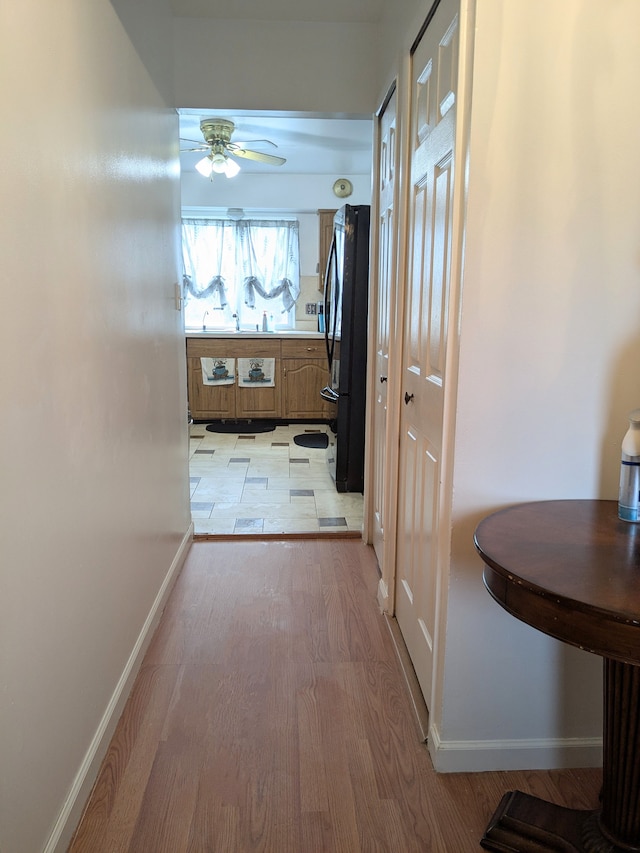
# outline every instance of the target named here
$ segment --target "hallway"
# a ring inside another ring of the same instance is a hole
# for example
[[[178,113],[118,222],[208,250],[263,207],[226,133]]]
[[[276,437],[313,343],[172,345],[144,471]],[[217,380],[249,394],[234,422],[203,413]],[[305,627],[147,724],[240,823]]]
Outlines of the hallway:
[[[436,775],[420,739],[388,627],[376,604],[377,566],[372,549],[354,539],[194,542],[143,663],[69,853],[348,853],[478,853],[481,834],[502,793],[513,787],[575,807],[589,808],[597,804],[600,770]]]

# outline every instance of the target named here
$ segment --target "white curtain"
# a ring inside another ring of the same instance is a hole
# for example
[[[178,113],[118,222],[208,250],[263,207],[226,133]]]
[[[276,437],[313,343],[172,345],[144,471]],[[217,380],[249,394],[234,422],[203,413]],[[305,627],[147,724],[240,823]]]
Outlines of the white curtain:
[[[279,220],[245,220],[199,219],[185,218],[182,222],[182,240],[185,283],[185,297],[212,302],[212,307],[224,309],[228,306],[241,315],[243,302],[250,309],[265,306],[286,313],[290,311],[300,294],[299,257],[299,229],[297,221]],[[256,306],[256,295],[267,301]]]

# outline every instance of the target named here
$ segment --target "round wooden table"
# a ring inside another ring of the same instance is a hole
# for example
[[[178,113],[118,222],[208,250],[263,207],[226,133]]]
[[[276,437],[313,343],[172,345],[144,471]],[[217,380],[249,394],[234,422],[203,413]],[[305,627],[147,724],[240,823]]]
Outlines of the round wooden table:
[[[483,579],[488,592],[510,614],[546,634],[604,657],[603,783],[600,808],[594,811],[569,810],[517,791],[506,792],[481,841],[482,848],[503,853],[518,851],[577,851],[583,853],[617,853],[621,851],[640,851],[640,526],[618,520],[616,501],[567,500],[537,502],[513,506],[488,516],[476,528],[474,543],[485,564]]]

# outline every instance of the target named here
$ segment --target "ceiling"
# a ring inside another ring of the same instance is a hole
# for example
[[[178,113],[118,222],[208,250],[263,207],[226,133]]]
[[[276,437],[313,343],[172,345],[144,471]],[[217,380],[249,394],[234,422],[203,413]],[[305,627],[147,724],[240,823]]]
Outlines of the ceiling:
[[[269,166],[244,159],[238,161],[243,173],[314,174],[341,176],[371,174],[372,158],[372,119],[277,113],[220,111],[204,105],[202,110],[179,110],[181,139],[204,141],[199,126],[201,118],[217,116],[233,120],[237,127],[231,141],[248,142],[247,148],[253,148],[252,140],[267,139],[275,143],[277,148],[264,143],[255,145],[256,150],[284,157],[287,162],[281,166]],[[169,0],[173,15],[180,17],[238,20],[290,21],[336,23],[379,23],[386,0],[256,0]],[[204,153],[182,152],[180,165],[184,171],[193,169]],[[192,147],[189,143],[181,142],[181,149]]]
[[[379,23],[385,3],[384,0],[267,0],[179,0],[169,0],[171,9],[174,15],[180,17],[197,17],[219,19],[340,23]]]
[[[236,126],[231,142],[245,142],[247,148],[284,157],[287,162],[279,167],[243,159],[237,159],[244,174],[260,173],[295,174],[327,174],[335,177],[371,173],[373,119],[267,113],[258,111],[242,112],[200,110],[179,110],[181,149],[196,147],[186,140],[193,140],[197,145],[204,142],[200,126],[201,119],[217,116],[232,120]],[[182,150],[180,157],[183,171],[194,170],[196,162],[207,152],[190,152]],[[253,142],[264,138],[276,144],[277,148],[265,143]],[[179,0],[181,4],[192,0]]]

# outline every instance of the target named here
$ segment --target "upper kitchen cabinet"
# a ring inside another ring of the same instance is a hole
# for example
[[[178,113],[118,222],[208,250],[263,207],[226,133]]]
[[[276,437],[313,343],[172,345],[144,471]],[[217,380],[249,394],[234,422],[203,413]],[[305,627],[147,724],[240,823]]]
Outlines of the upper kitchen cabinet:
[[[335,209],[318,209],[319,229],[319,254],[318,277],[318,288],[320,292],[324,292],[324,284],[327,264],[333,232],[333,222],[336,211]]]

